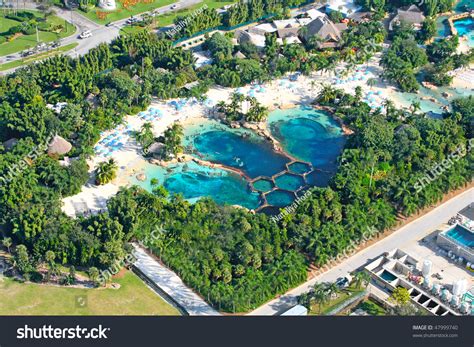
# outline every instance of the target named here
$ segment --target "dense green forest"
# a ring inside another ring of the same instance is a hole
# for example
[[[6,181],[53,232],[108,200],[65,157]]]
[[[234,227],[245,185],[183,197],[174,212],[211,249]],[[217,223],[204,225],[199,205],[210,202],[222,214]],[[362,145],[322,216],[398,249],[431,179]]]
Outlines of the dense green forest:
[[[308,2],[307,0],[251,0],[247,1],[241,1],[233,6],[229,7],[227,11],[219,14],[216,9],[211,9],[207,8],[201,11],[198,17],[194,13],[184,16],[178,16],[174,21],[175,24],[186,23],[185,27],[176,33],[175,38],[189,37],[203,31],[219,27],[231,28],[241,24],[258,20],[264,17],[272,16],[276,18],[281,18],[288,17],[290,7],[295,7],[300,6]]]
[[[352,61],[351,52],[358,42],[367,42],[372,35],[385,35],[378,25],[364,24],[349,32],[340,51],[320,52],[310,45],[278,45],[274,35],[269,35],[263,57],[250,45],[233,47],[226,36],[211,36],[206,43],[215,58],[214,64],[195,69],[192,53],[175,46],[170,42],[144,32],[116,39],[109,45],[100,45],[81,58],[54,57],[0,78],[0,143],[13,139],[19,140],[14,146],[0,147],[0,232],[12,240],[17,267],[26,279],[40,280],[35,266],[51,261],[80,267],[105,269],[129,252],[129,241],[147,239],[150,247],[191,286],[218,308],[231,312],[245,311],[298,284],[306,278],[306,268],[310,261],[321,266],[361,237],[361,233],[369,227],[381,231],[393,225],[399,213],[408,215],[441,199],[444,193],[469,182],[472,177],[472,152],[457,161],[420,192],[416,191],[415,184],[437,164],[467,141],[466,134],[472,136],[474,97],[454,101],[452,113],[447,113],[444,120],[432,120],[421,113],[402,111],[387,103],[387,112],[372,111],[361,99],[360,92],[353,96],[326,86],[316,102],[331,107],[354,132],[341,156],[339,169],[328,188],[314,189],[295,214],[287,216],[277,224],[263,214],[254,215],[242,209],[218,206],[207,198],[193,206],[178,196],[166,197],[167,193],[158,186],[151,194],[137,188],[124,189],[108,202],[108,211],[94,216],[71,219],[61,212],[61,198],[78,193],[89,178],[86,161],[103,131],[121,123],[124,116],[146,108],[153,96],[164,99],[181,96],[202,96],[211,83],[235,87],[257,80],[264,81],[297,69],[307,74],[312,71],[333,69],[340,60]],[[46,155],[43,149],[54,133],[66,139],[74,146],[68,156],[74,159],[69,166],[60,165],[58,155]],[[168,137],[170,153],[180,148],[176,141],[178,130]],[[46,106],[67,101],[67,106],[57,113]],[[366,61],[379,47],[367,51],[354,62]],[[200,84],[191,91],[182,88],[185,84],[198,80]],[[245,52],[247,59],[235,59],[232,54],[237,50]],[[423,59],[447,59],[434,51]],[[157,229],[162,230],[157,239],[148,237]],[[397,51],[405,49],[398,44]]]
[[[453,77],[447,73],[458,68],[464,68],[474,61],[474,49],[470,49],[468,53],[456,53],[459,43],[458,35],[433,41],[424,47],[418,44],[417,37],[420,35],[410,26],[403,23],[396,27],[391,34],[392,43],[388,49],[384,54],[381,62],[384,69],[384,77],[394,82],[402,91],[409,92],[417,92],[420,86],[419,80],[424,80],[432,83],[438,86],[448,86],[452,81]]]
[[[426,15],[431,17],[437,14],[448,12],[452,9],[455,3],[455,0],[426,0],[422,2],[415,0],[356,0],[356,3],[360,4],[365,10],[371,11],[375,13],[382,19],[384,12],[391,12],[399,8],[411,5],[415,5],[422,9],[425,14]]]

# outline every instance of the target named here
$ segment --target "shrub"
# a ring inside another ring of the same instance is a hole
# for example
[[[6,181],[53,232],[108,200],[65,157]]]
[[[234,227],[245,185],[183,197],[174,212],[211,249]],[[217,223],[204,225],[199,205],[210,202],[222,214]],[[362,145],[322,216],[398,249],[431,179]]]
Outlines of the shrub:
[[[7,14],[5,17],[9,19],[21,22],[31,20],[35,18],[35,16],[33,13],[29,12],[19,12],[16,14]]]

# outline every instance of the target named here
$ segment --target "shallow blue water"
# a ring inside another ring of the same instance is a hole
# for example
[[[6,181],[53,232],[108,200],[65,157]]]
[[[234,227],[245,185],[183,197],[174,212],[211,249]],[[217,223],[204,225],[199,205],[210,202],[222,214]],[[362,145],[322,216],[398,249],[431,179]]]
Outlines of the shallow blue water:
[[[301,160],[311,162],[315,168],[333,172],[336,170],[336,159],[341,152],[345,142],[345,138],[340,127],[334,119],[324,112],[315,110],[311,108],[302,107],[289,110],[276,110],[269,118],[270,130],[277,140],[280,141],[283,147],[287,152]]]
[[[466,10],[470,10],[474,9],[474,1],[472,0],[462,0],[458,2],[455,7],[456,12],[465,12]]]
[[[203,124],[188,126],[184,129],[185,137],[184,144],[187,152],[202,159],[230,166],[241,170],[251,178],[262,176],[272,176],[286,169],[289,158],[272,150],[271,144],[252,132],[242,129],[231,129],[211,120]],[[259,193],[251,191],[249,183],[246,179],[225,169],[207,167],[194,162],[181,163],[166,168],[148,163],[145,169],[146,181],[142,182],[132,177],[131,182],[151,191],[150,179],[155,178],[172,193],[181,193],[187,199],[193,202],[202,197],[210,196],[219,204],[235,204],[254,209],[261,205],[262,199]],[[296,109],[272,112],[269,120],[270,126],[281,136],[282,147],[297,158],[310,161],[319,168],[335,170],[336,159],[343,147],[344,141],[340,127],[326,114],[309,109],[300,108]],[[267,195],[268,202],[274,206],[285,207],[294,200],[294,195],[280,190],[275,190]],[[296,190],[305,182],[301,176],[285,174],[277,179],[277,184],[284,189]],[[311,178],[312,183],[322,186],[326,184],[331,174],[325,174],[315,179]],[[266,192],[274,187],[268,182],[259,182],[256,187]],[[304,165],[298,164],[294,170],[307,171]],[[300,140],[300,147],[316,147],[302,150],[296,144]]]
[[[158,179],[160,185],[163,185],[170,193],[181,193],[188,200],[194,202],[200,198],[207,196],[213,198],[218,204],[237,204],[250,209],[256,209],[260,204],[260,199],[259,194],[251,191],[246,180],[241,177],[226,170],[216,169],[203,166],[193,162],[184,164],[180,164],[167,168],[151,164],[147,164],[144,172],[147,178],[144,182],[138,181],[135,177],[130,180],[132,184],[136,184],[149,191],[153,191],[150,182],[152,178]]]

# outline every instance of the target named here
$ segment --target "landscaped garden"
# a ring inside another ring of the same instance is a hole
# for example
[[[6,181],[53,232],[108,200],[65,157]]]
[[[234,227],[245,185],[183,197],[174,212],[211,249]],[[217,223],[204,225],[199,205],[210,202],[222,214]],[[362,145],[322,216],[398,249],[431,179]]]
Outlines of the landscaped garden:
[[[353,286],[335,292],[328,291],[326,296],[316,296],[313,303],[310,308],[310,315],[323,315],[327,314],[340,305],[349,300],[364,292],[364,289]]]
[[[109,288],[102,288],[86,289],[30,283],[20,283],[10,278],[0,278],[0,315],[7,315],[179,315],[178,310],[171,306],[145,285],[141,279],[130,271],[123,271],[111,281],[119,285],[119,289]]]
[[[88,18],[99,24],[105,24],[127,18],[146,12],[152,11],[155,9],[171,4],[175,2],[175,0],[121,0],[116,2],[116,10],[109,11],[93,6],[86,7],[81,8],[81,13],[85,15]]]
[[[368,315],[373,316],[379,316],[386,315],[387,313],[386,309],[378,303],[369,297],[367,300],[364,300],[357,305],[352,311],[353,312],[359,309],[365,311]]]
[[[180,9],[176,11],[168,12],[164,14],[157,16],[151,25],[147,26],[147,28],[162,27],[168,26],[174,23],[174,21],[178,16],[184,17],[189,15],[203,6],[207,6],[208,8],[217,9],[233,3],[236,1],[204,0],[198,4],[185,8]],[[146,27],[138,25],[128,26],[121,29],[122,33],[126,34],[130,34],[135,33],[144,29]],[[110,19],[111,17],[107,17],[108,19],[106,22],[114,21]]]
[[[19,11],[15,14],[11,13],[1,13],[0,18],[0,57],[35,47],[39,42],[46,43],[54,41],[72,35],[76,30],[74,26],[68,22],[52,14],[45,16],[43,12],[29,10],[27,11]]]

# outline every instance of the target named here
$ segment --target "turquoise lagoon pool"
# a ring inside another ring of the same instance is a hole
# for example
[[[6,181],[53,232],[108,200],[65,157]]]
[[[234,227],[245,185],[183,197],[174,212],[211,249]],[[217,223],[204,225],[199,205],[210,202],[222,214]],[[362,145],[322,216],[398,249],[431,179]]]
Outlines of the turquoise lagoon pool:
[[[289,174],[287,165],[292,159],[283,154],[274,151],[271,144],[250,130],[244,129],[232,129],[212,120],[206,120],[199,124],[186,126],[184,130],[185,136],[184,144],[186,152],[198,158],[230,167],[241,171],[243,175],[221,168],[212,168],[193,162],[175,164],[165,168],[157,165],[147,164],[145,168],[146,181],[142,182],[133,177],[130,182],[151,191],[150,179],[155,178],[171,193],[181,193],[189,201],[194,202],[199,198],[209,196],[220,204],[240,205],[250,209],[256,209],[266,201],[271,205],[277,207],[284,207],[292,203],[296,196],[293,192],[305,186],[316,185],[325,186],[336,169],[336,160],[343,148],[345,141],[341,128],[328,114],[302,107],[288,110],[279,110],[271,113],[268,121],[272,134],[280,141],[285,151],[298,159],[312,163],[315,169],[321,169],[325,172],[313,171],[305,180],[302,176],[313,169],[307,164],[296,162],[291,165]],[[276,175],[274,182],[265,179],[249,182],[260,176],[269,178]],[[267,193],[264,200],[262,193]]]
[[[467,37],[467,40],[469,47],[474,47],[474,18],[470,17],[460,19],[453,22],[459,36],[463,36]]]
[[[282,145],[285,150],[293,156],[301,160],[312,163],[315,168],[331,173],[335,172],[337,167],[336,160],[344,147],[345,141],[342,130],[338,123],[328,114],[322,111],[317,111],[310,107],[302,107],[286,110],[277,110],[271,113],[268,121],[272,134]],[[294,164],[292,171],[297,172],[303,168],[300,163],[297,168]]]

